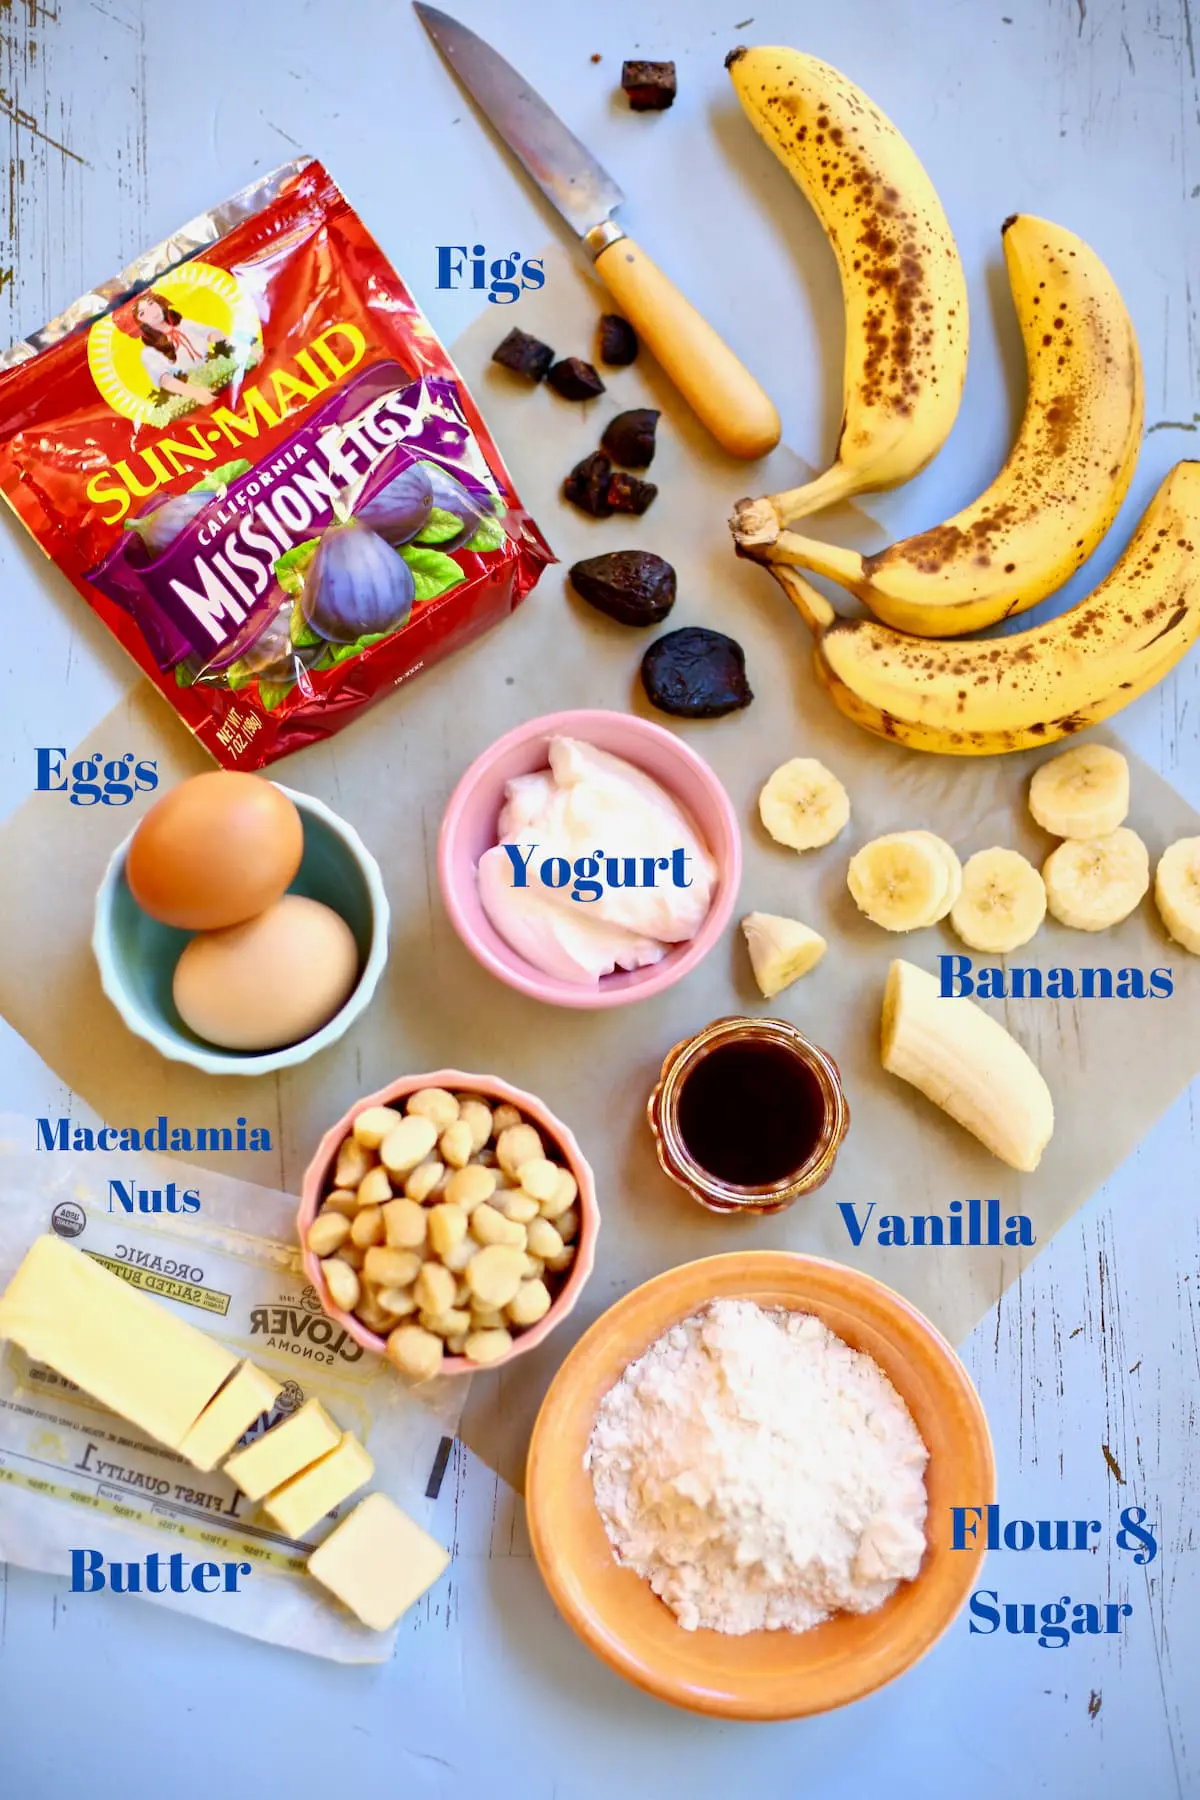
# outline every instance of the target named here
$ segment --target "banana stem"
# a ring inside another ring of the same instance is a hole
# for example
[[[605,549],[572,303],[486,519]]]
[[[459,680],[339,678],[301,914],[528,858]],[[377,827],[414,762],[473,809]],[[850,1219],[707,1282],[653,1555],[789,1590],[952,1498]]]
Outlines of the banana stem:
[[[794,520],[831,506],[857,492],[861,483],[861,471],[853,470],[836,461],[832,466],[819,476],[802,486],[770,496],[769,500],[782,527]]]
[[[837,615],[829,601],[804,578],[795,568],[772,562],[766,565],[815,637],[819,638],[824,631],[835,622]]]
[[[858,552],[812,539],[791,531],[782,531],[774,543],[752,551],[755,558],[769,562],[796,565],[822,575],[857,593],[866,585],[864,559]]]

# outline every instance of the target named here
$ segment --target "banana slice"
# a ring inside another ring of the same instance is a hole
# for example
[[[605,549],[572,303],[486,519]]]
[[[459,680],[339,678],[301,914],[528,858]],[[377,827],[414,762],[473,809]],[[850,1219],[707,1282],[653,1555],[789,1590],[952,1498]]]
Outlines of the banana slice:
[[[948,888],[941,911],[937,916],[940,920],[949,913],[962,892],[964,873],[962,864],[957,854],[948,842],[927,830],[917,830],[904,835],[926,840],[934,849],[946,868],[948,877]]]
[[[826,940],[801,922],[788,917],[755,912],[745,917],[742,924],[756,981],[764,997],[770,999],[813,968],[826,952]]]
[[[849,890],[861,912],[886,930],[907,931],[927,926],[944,917],[951,905],[956,885],[950,858],[957,868],[957,860],[950,846],[927,831],[909,831],[884,835],[863,846],[850,861],[847,876]]]
[[[1049,911],[1060,922],[1070,928],[1087,931],[1101,931],[1122,921],[1133,912],[1149,888],[1149,856],[1145,845],[1133,830],[1123,827],[1093,839],[1067,839],[1052,852],[1042,867]]]
[[[1157,868],[1155,882],[1155,899],[1165,927],[1172,939],[1192,954],[1200,955],[1200,836],[1175,841],[1163,854]]]
[[[1046,889],[1041,875],[1025,857],[1010,849],[996,847],[973,854],[965,866],[961,893],[950,911],[951,925],[968,947],[987,953],[1006,953],[1030,941],[1042,924],[1047,907]]]
[[[850,798],[839,779],[815,758],[793,758],[776,769],[766,782],[759,795],[759,811],[764,827],[776,841],[798,850],[812,849],[830,843],[842,830],[850,819]]]
[[[1093,839],[1115,832],[1129,814],[1130,782],[1128,760],[1119,752],[1101,744],[1081,744],[1039,766],[1030,782],[1029,805],[1035,821],[1051,834],[1062,838]]]
[[[1025,1173],[1035,1170],[1054,1129],[1054,1106],[1046,1082],[1027,1053],[999,1022],[966,997],[943,998],[935,977],[899,958],[891,964],[885,990],[882,1019],[881,1059],[884,1069],[913,1085],[1010,1166]]]

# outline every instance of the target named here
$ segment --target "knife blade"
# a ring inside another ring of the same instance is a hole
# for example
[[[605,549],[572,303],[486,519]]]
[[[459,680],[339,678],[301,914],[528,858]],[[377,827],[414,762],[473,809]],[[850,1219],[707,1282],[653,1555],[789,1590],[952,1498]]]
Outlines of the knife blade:
[[[778,442],[781,428],[778,415],[768,396],[708,323],[611,216],[625,196],[599,162],[504,58],[469,28],[423,0],[414,0],[414,10],[456,77],[515,157],[587,249],[597,272],[639,334],[705,426],[725,449],[742,460],[762,456]]]
[[[418,0],[414,9],[457,78],[554,208],[580,237],[605,220],[625,199],[622,190],[578,139],[504,58],[473,32],[443,12]]]

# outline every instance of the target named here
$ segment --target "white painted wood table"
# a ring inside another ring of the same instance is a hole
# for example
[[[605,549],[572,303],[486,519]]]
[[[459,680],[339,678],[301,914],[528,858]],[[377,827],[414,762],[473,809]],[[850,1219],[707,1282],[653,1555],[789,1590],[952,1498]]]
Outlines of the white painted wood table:
[[[336,1668],[107,1596],[69,1598],[61,1581],[0,1568],[0,1794],[19,1800],[359,1791],[433,1800],[674,1795],[993,1800],[1038,1794],[1167,1800],[1200,1793],[1200,1571],[1194,1522],[1200,1330],[1199,1150],[1193,1094],[1183,1098],[964,1347],[993,1424],[1006,1514],[1115,1518],[1137,1502],[1159,1523],[1160,1556],[1144,1571],[1106,1547],[1090,1558],[994,1555],[986,1582],[1010,1599],[1127,1597],[1136,1609],[1123,1636],[1044,1650],[1025,1638],[967,1636],[966,1620],[903,1682],[842,1714],[781,1727],[724,1726],[668,1711],[626,1687],[589,1656],[554,1614],[530,1558],[519,1501],[482,1465],[456,1453],[438,1524],[456,1557],[450,1579],[406,1620],[394,1664],[372,1671]],[[1099,247],[1123,287],[1143,336],[1150,435],[1124,515],[1089,570],[1106,569],[1166,467],[1195,448],[1200,412],[1200,92],[1189,0],[844,0],[834,9],[803,9],[775,0],[620,0],[582,9],[536,0],[457,0],[464,16],[504,49],[630,187],[629,221],[771,385],[793,447],[817,461],[836,430],[841,322],[835,270],[804,205],[755,153],[720,65],[737,41],[799,43],[850,71],[913,135],[943,194],[971,277],[976,329],[965,406],[948,448],[916,485],[870,505],[885,535],[949,514],[991,477],[1021,402],[1020,352],[999,266],[998,223],[1016,208],[1059,217]],[[168,229],[302,148],[322,155],[359,206],[447,341],[475,314],[477,295],[436,290],[435,245],[468,241],[535,254],[551,226],[441,68],[403,0],[158,0],[0,0],[0,135],[7,134],[8,182],[0,186],[0,339],[20,336]],[[33,786],[35,745],[75,743],[129,683],[124,658],[28,544],[0,530],[0,807],[9,812]],[[1122,716],[1130,742],[1200,804],[1200,658]],[[623,55],[674,56],[681,90],[668,127],[635,132],[613,93]],[[67,1102],[30,1048],[7,1031],[1,1047],[5,1109],[56,1114]]]

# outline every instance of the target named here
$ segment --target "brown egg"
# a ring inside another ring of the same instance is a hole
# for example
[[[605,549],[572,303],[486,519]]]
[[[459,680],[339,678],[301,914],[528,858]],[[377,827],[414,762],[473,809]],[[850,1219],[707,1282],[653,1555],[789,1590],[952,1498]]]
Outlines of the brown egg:
[[[257,917],[222,930],[200,933],[185,946],[174,971],[173,994],[179,1014],[192,1031],[211,1044],[234,1050],[259,1051],[280,1048],[311,1036],[338,1012],[355,987],[359,970],[357,945],[349,926],[337,913],[317,901],[287,893]]]
[[[262,912],[283,894],[299,868],[303,853],[303,826],[295,803],[262,776],[217,770],[186,780],[164,794],[145,815],[134,833],[126,863],[126,879],[135,900],[144,911],[165,924],[190,930],[212,930],[237,924]]]

